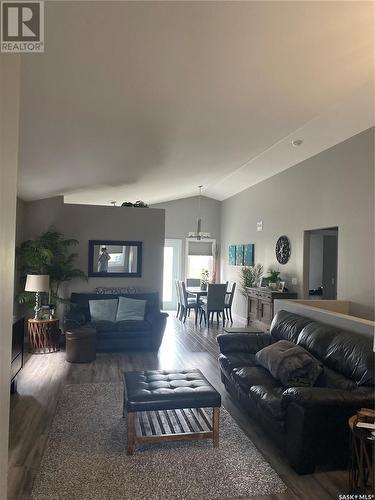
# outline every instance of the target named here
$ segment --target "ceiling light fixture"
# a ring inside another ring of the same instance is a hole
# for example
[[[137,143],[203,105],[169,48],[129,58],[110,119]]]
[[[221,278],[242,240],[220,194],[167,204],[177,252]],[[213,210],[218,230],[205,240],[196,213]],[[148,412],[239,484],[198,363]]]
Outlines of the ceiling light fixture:
[[[211,233],[207,232],[202,232],[201,229],[202,224],[201,213],[201,209],[202,189],[203,185],[199,185],[201,186],[198,186],[199,190],[198,207],[198,208],[197,228],[196,232],[189,232],[188,235],[189,238],[194,238],[198,240],[200,240],[203,238],[209,238],[211,237]]]
[[[302,139],[294,139],[296,140],[292,140],[291,143],[293,147],[298,147],[302,145],[303,141]]]

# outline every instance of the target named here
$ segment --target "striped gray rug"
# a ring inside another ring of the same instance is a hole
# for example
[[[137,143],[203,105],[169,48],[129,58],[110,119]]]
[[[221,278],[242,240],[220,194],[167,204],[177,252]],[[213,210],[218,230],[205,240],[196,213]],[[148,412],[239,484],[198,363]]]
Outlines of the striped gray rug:
[[[135,456],[126,456],[126,420],[122,418],[122,384],[71,384],[64,388],[49,435],[39,472],[35,480],[32,495],[33,500],[115,500],[130,499],[137,500],[218,499],[282,493],[287,489],[283,482],[225,410],[221,411],[220,436],[220,447],[214,449],[211,440],[170,443],[138,447]]]

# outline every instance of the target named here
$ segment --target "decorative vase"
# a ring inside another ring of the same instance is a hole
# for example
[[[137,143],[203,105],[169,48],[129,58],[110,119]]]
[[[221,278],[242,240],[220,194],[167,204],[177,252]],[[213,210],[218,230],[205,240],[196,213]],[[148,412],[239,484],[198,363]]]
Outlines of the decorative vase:
[[[276,290],[277,288],[278,283],[276,282],[269,282],[269,288],[272,290]]]
[[[207,282],[203,281],[201,281],[200,286],[200,287],[202,291],[206,291],[207,289]]]

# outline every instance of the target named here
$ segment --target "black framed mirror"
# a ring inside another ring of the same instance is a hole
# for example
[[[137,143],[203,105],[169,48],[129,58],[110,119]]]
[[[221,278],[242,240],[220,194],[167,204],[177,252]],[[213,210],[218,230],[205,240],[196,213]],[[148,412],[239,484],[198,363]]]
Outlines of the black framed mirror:
[[[142,242],[136,241],[99,240],[98,240],[89,240],[88,277],[141,277],[142,273]]]

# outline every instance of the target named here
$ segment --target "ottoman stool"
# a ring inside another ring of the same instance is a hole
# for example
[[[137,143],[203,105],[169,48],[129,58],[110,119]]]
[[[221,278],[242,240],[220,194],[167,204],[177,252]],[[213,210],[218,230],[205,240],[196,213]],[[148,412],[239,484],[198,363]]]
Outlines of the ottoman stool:
[[[152,443],[166,441],[201,439],[212,439],[214,448],[219,445],[219,412],[221,404],[221,396],[206,379],[198,369],[190,370],[163,370],[128,372],[124,372],[125,386],[124,408],[123,416],[127,415],[127,455],[133,455],[136,443]],[[212,408],[212,420],[206,413],[205,408]]]
[[[66,346],[66,361],[73,363],[89,363],[96,360],[96,330],[92,328],[87,327],[83,328],[73,329],[65,332]]]

